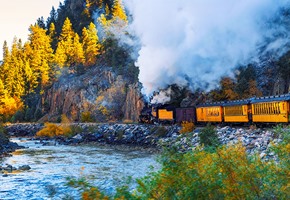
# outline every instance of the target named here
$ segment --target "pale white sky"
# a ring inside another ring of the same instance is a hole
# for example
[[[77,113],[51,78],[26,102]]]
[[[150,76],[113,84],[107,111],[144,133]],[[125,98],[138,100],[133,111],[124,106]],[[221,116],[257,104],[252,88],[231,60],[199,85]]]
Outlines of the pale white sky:
[[[57,10],[60,2],[64,3],[64,0],[1,0],[0,13],[0,60],[2,60],[3,54],[2,49],[5,39],[8,43],[9,49],[11,48],[11,43],[14,37],[21,38],[23,42],[27,41],[28,36],[29,32],[28,29],[31,24],[34,24],[39,17],[43,16],[45,21],[48,18],[53,5]]]

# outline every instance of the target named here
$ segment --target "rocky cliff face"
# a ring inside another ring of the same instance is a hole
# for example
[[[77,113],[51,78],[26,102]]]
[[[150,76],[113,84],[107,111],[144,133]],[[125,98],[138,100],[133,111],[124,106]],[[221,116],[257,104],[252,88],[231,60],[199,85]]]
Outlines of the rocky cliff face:
[[[137,84],[127,84],[124,77],[115,75],[109,68],[99,67],[88,69],[83,75],[78,75],[75,73],[64,73],[52,86],[45,94],[42,101],[43,107],[47,114],[43,117],[42,117],[40,121],[56,121],[60,118],[60,114],[64,114],[74,121],[80,121],[86,112],[87,119],[90,118],[94,121],[105,121],[112,120],[110,121],[130,120],[135,121],[137,120],[143,104],[141,98],[140,89]]]

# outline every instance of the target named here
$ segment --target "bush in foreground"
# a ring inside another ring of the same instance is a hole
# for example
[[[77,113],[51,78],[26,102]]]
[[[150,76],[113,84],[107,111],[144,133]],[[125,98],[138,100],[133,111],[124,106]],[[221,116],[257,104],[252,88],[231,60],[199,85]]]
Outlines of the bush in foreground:
[[[45,124],[44,128],[37,132],[36,135],[36,136],[41,137],[47,137],[64,136],[70,136],[72,133],[73,132],[71,126],[70,127],[70,122],[68,118],[64,115],[62,115],[61,118],[61,123],[59,124],[49,123],[45,123]]]
[[[96,188],[85,184],[85,181],[71,180],[70,184],[75,187],[79,187],[82,192],[82,197],[87,200],[98,199],[177,199],[246,199],[286,199],[290,196],[289,185],[290,180],[289,175],[289,145],[285,143],[274,147],[279,153],[280,162],[277,163],[273,161],[267,162],[261,161],[258,155],[252,156],[247,155],[246,150],[242,145],[218,147],[215,152],[198,149],[184,154],[169,151],[161,157],[162,169],[157,172],[153,172],[147,176],[137,181],[138,186],[135,192],[130,192],[126,186],[118,189],[114,197],[107,196]]]

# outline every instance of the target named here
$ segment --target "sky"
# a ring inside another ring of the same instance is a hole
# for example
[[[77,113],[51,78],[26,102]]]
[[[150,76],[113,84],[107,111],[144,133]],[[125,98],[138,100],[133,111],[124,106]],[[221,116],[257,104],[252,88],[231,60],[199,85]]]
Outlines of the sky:
[[[48,18],[53,5],[57,10],[61,1],[63,4],[63,0],[1,0],[0,13],[0,46],[1,44],[0,53],[0,61],[3,57],[2,47],[5,40],[8,42],[8,47],[10,48],[14,37],[21,38],[23,42],[27,41],[28,36],[29,32],[28,29],[30,25],[35,23],[39,17],[43,16],[45,20]]]

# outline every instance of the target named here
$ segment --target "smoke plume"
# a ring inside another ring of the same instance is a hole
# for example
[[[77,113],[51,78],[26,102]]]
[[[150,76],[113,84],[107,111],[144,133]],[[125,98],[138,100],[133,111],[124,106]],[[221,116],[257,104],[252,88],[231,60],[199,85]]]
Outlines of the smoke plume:
[[[284,33],[286,30],[279,26],[272,26],[270,22],[279,14],[281,8],[289,5],[289,0],[222,0],[218,1],[212,0],[128,0],[124,2],[132,15],[133,21],[131,25],[136,34],[140,39],[141,47],[136,65],[140,68],[140,73],[139,80],[143,83],[145,95],[150,95],[152,92],[165,87],[169,84],[188,85],[188,83],[193,90],[198,88],[207,89],[215,88],[220,77],[227,75],[231,75],[234,68],[239,65],[243,65],[257,60],[261,53],[261,46],[267,51],[286,52],[289,41],[288,33],[280,35],[276,33]]]

